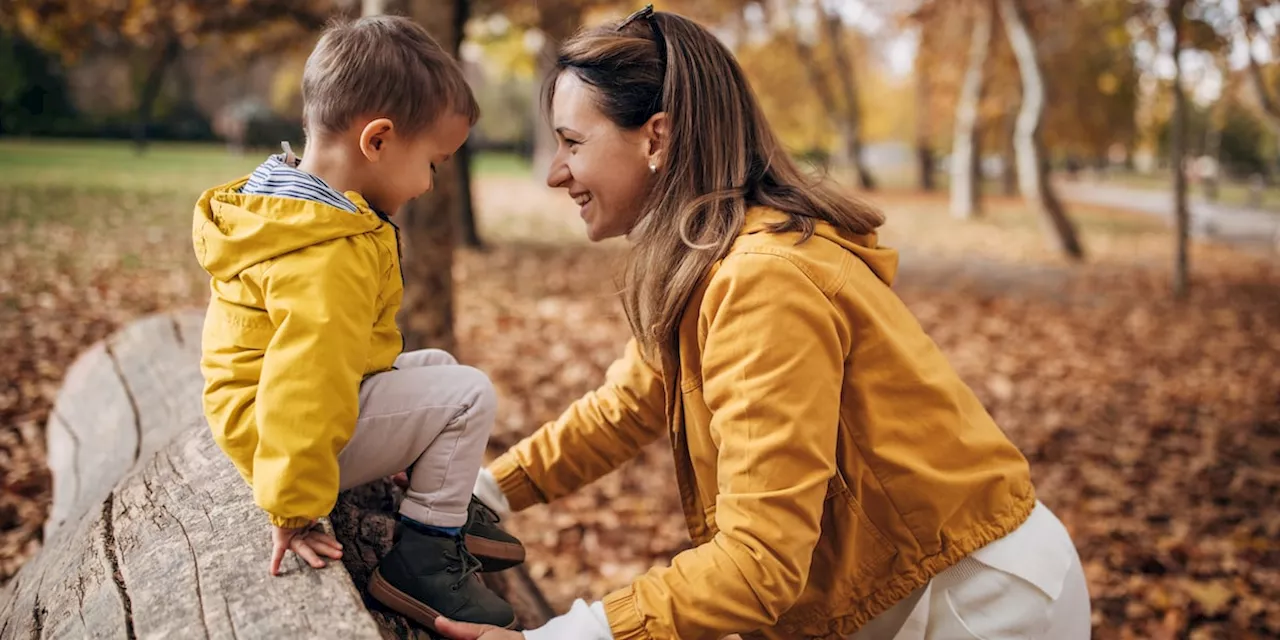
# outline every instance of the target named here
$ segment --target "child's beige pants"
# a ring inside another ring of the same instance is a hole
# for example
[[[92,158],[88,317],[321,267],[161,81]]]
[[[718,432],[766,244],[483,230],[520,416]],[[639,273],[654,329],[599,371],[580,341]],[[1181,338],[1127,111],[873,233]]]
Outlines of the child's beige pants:
[[[359,392],[359,416],[353,436],[339,456],[341,489],[348,489],[410,468],[409,487],[399,512],[405,517],[433,526],[458,527],[465,524],[469,502],[496,414],[496,394],[488,377],[478,369],[458,364],[455,358],[445,351],[430,349],[403,353],[396,359],[394,370],[373,375],[364,381]]]

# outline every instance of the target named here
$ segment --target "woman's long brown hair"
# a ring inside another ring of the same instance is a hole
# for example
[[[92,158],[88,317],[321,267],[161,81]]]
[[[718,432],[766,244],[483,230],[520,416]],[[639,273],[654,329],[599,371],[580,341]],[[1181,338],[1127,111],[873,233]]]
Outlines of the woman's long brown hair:
[[[674,353],[680,319],[693,292],[715,262],[723,258],[742,229],[747,208],[761,204],[789,213],[789,219],[771,228],[773,232],[800,231],[802,242],[812,235],[818,220],[855,234],[869,234],[884,222],[883,216],[877,209],[840,192],[827,182],[806,175],[786,152],[763,114],[744,73],[730,51],[703,27],[679,15],[655,11],[631,20],[580,32],[562,45],[555,69],[547,79],[542,95],[549,114],[557,79],[561,73],[573,73],[595,90],[598,107],[617,125],[628,130],[644,126],[655,113],[666,112],[670,125],[664,152],[665,160],[635,228],[629,233],[633,245],[622,276],[624,308],[633,333],[648,358]]]

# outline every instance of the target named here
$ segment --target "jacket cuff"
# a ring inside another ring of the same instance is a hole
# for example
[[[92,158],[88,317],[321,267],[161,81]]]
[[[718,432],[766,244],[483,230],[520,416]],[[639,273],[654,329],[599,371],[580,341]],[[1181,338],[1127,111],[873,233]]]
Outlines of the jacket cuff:
[[[290,518],[280,517],[273,514],[267,514],[272,525],[280,528],[291,529],[299,529],[310,525],[315,520],[308,518]]]
[[[652,637],[644,627],[644,619],[638,610],[633,586],[629,586],[607,595],[603,601],[605,611],[614,640],[652,640]]]
[[[511,511],[520,511],[533,505],[546,502],[542,494],[534,484],[524,469],[520,464],[513,452],[507,452],[496,459],[488,468],[495,478],[499,487],[509,502]]]

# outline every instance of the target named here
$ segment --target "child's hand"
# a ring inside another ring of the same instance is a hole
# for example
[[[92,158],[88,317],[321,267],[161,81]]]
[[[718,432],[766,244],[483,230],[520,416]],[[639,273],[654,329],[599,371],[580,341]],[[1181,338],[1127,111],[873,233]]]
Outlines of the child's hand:
[[[273,549],[269,571],[272,576],[279,575],[279,568],[286,552],[291,550],[314,568],[322,568],[327,565],[319,556],[324,556],[336,560],[342,558],[342,545],[335,539],[314,526],[295,529],[289,529],[272,526]]]

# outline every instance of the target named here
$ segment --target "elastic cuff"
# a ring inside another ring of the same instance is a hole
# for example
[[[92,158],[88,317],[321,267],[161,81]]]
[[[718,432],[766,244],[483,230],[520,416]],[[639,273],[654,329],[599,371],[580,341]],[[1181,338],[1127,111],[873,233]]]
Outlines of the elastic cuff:
[[[300,518],[296,517],[290,518],[279,517],[272,514],[268,514],[271,524],[277,527],[287,529],[301,529],[311,524],[316,520],[307,518]]]
[[[629,586],[609,594],[603,600],[604,607],[614,640],[653,640],[644,626],[644,619],[638,610],[633,587]]]
[[[513,512],[520,511],[533,505],[545,502],[542,495],[518,461],[513,453],[507,452],[497,459],[487,467],[494,476],[500,488],[507,499]]]

